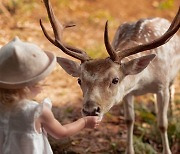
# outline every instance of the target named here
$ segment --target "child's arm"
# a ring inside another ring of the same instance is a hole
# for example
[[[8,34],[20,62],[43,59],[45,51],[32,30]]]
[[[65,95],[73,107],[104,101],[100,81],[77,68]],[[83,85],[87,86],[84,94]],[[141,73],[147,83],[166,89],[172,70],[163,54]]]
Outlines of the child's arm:
[[[59,121],[56,120],[52,112],[48,107],[44,107],[41,115],[39,119],[42,126],[47,132],[48,134],[57,139],[70,136],[73,135],[77,133],[84,128],[94,128],[99,125],[98,117],[96,116],[89,116],[82,118],[81,118],[74,122],[69,124],[63,125],[60,124]]]

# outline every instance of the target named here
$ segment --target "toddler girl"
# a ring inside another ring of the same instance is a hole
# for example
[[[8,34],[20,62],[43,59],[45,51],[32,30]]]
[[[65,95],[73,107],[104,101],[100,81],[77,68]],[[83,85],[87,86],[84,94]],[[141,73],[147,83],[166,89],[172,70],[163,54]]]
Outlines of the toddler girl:
[[[56,57],[51,53],[42,51],[39,47],[31,43],[23,42],[18,38],[16,38],[4,46],[0,50],[0,154],[53,154],[50,145],[47,139],[46,132],[53,137],[57,139],[70,136],[75,134],[84,128],[95,128],[99,123],[98,117],[94,116],[89,116],[81,118],[74,122],[66,125],[61,125],[55,118],[51,110],[51,102],[47,99],[44,100],[43,103],[39,104],[36,102],[31,100],[41,91],[41,87],[39,86],[38,82],[44,79],[47,75],[51,73],[56,63]]]

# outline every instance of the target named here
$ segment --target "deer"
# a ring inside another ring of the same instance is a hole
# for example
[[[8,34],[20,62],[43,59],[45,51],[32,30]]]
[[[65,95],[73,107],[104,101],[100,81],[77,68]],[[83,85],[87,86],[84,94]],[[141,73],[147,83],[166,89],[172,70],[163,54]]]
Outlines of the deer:
[[[119,104],[123,102],[123,104],[125,115],[125,120],[127,127],[127,143],[126,154],[134,154],[135,152],[133,145],[133,131],[135,118],[133,97],[150,93],[155,94],[157,99],[157,121],[162,140],[163,154],[171,154],[167,133],[168,125],[167,111],[169,103],[171,86],[180,69],[180,37],[179,33],[175,33],[179,30],[180,24],[180,8],[171,23],[166,19],[157,17],[153,18],[141,19],[135,22],[122,24],[118,27],[113,39],[112,43],[110,43],[108,31],[108,21],[106,22],[104,32],[104,43],[109,56],[105,58],[92,59],[84,50],[71,46],[63,42],[62,38],[63,32],[66,28],[76,26],[73,24],[67,24],[63,25],[57,18],[54,13],[51,4],[49,0],[44,0],[44,2],[54,35],[54,39],[49,35],[40,18],[40,25],[45,36],[50,42],[66,54],[80,61],[80,63],[67,58],[57,57],[58,64],[71,76],[78,78],[78,83],[82,91],[83,97],[82,114],[86,116],[98,116],[102,118],[114,105]]]

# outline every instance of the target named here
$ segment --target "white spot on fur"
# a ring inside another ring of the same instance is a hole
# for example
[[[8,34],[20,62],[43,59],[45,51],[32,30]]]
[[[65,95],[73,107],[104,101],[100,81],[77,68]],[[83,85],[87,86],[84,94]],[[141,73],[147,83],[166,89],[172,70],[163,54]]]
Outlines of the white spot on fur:
[[[147,36],[150,36],[150,33],[148,31]]]
[[[145,38],[145,41],[148,42],[149,42],[149,40],[146,36]]]

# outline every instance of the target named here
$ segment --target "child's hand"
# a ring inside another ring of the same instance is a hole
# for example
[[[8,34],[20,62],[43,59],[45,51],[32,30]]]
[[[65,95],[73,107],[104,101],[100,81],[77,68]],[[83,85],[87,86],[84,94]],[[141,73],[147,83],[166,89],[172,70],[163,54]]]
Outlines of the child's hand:
[[[97,116],[88,116],[83,118],[85,121],[85,128],[95,128],[99,125],[100,121],[99,117]]]

